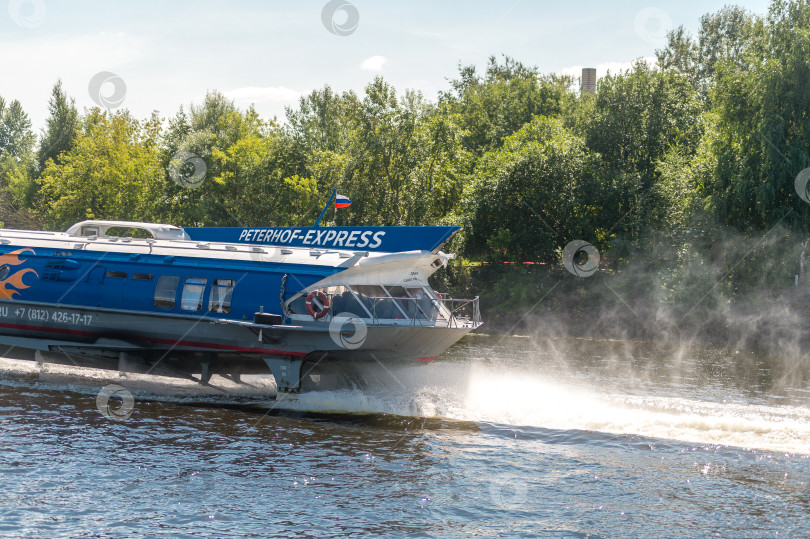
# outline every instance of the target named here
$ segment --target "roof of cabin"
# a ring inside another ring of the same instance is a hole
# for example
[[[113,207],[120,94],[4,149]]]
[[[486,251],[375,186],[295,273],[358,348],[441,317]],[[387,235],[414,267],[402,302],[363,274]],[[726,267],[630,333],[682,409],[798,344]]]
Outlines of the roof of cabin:
[[[97,236],[104,236],[110,228],[122,228],[131,229],[133,228],[148,231],[155,239],[178,240],[189,240],[190,238],[183,228],[175,225],[126,221],[86,220],[75,224],[66,231],[67,235],[76,237]]]

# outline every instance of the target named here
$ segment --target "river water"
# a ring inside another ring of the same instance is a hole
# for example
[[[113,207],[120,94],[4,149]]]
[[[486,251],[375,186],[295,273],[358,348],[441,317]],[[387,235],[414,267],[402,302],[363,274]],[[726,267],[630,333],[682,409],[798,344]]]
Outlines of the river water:
[[[285,536],[485,537],[546,536],[552,537],[675,536],[765,537],[810,535],[810,390],[803,364],[784,358],[761,358],[746,352],[686,348],[664,354],[643,343],[566,339],[536,341],[528,338],[469,336],[434,362],[370,370],[366,389],[306,394],[295,401],[268,401],[264,381],[248,379],[251,391],[195,391],[193,384],[175,390],[138,379],[31,362],[0,361],[0,536],[53,537],[97,536],[248,537]],[[122,416],[103,415],[98,391],[111,383],[125,387],[136,399]]]

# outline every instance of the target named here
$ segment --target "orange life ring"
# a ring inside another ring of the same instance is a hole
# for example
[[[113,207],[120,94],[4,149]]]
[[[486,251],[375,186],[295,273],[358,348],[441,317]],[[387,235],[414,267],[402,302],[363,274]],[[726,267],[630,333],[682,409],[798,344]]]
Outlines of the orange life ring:
[[[325,293],[319,290],[314,290],[306,297],[306,306],[308,313],[316,319],[319,319],[323,317],[328,313],[330,306],[329,300]]]

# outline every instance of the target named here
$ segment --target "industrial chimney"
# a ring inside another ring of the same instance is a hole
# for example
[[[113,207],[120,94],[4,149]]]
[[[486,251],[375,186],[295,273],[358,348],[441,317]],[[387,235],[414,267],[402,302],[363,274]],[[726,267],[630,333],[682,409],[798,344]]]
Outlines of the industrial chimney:
[[[581,95],[588,94],[595,95],[596,87],[596,68],[582,68],[581,85]]]

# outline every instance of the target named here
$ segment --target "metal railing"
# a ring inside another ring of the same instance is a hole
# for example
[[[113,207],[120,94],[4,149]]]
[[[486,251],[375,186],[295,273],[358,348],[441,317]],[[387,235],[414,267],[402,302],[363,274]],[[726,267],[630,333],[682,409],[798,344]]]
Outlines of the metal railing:
[[[373,325],[380,324],[380,320],[407,320],[410,326],[460,328],[475,328],[481,325],[479,302],[479,296],[472,299],[454,299],[445,294],[441,294],[438,298],[425,297],[421,298],[409,297],[377,296],[358,296],[357,304],[362,306],[371,319]],[[367,318],[361,313],[353,312],[357,309],[348,311],[362,318]],[[330,296],[330,302],[334,303],[334,298]]]
[[[448,327],[469,327],[476,328],[482,324],[479,305],[479,296],[472,299],[464,299],[442,298],[441,300],[450,311],[451,315]]]

